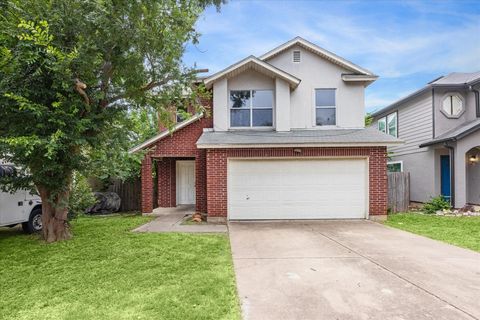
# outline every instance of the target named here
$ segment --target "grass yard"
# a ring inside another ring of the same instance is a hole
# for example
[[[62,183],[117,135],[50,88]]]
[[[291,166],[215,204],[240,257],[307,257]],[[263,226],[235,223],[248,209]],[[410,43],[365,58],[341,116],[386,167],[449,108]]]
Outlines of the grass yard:
[[[443,241],[457,246],[466,248],[480,252],[480,217],[454,217],[416,214],[410,214],[397,214],[389,215],[388,219],[385,223],[386,225],[421,235],[434,239]]]
[[[204,235],[133,233],[129,231],[146,222],[149,218],[131,215],[108,217],[81,217],[73,222],[74,240],[47,245],[38,240],[38,236],[23,235],[19,229],[0,228],[0,319],[240,319],[240,314],[228,237],[224,235]]]

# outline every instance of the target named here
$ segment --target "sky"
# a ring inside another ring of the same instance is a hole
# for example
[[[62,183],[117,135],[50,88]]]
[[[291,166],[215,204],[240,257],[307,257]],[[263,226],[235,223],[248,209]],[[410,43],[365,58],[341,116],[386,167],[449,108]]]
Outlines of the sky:
[[[366,111],[374,111],[390,104],[425,85],[430,81],[452,72],[471,72],[480,71],[480,1],[366,1],[276,1],[272,0],[254,1],[239,1],[231,0],[218,12],[213,8],[208,8],[197,22],[196,29],[202,34],[198,45],[188,45],[183,60],[189,67],[208,68],[210,75],[250,55],[258,56],[295,37],[300,36],[379,75],[379,79],[366,88]]]

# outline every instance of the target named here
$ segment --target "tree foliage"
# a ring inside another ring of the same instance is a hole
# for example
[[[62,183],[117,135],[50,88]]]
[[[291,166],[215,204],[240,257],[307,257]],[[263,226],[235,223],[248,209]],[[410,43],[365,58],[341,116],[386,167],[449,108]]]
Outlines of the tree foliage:
[[[123,168],[114,168],[115,159],[126,155],[125,148],[132,137],[129,133],[129,127],[142,119],[135,115],[137,111],[153,107],[162,114],[170,112],[172,106],[183,104],[195,105],[199,112],[203,107],[198,99],[209,95],[201,86],[192,87],[195,70],[184,66],[181,60],[187,42],[197,43],[199,35],[195,30],[195,22],[207,5],[221,5],[219,0],[190,1],[172,0],[107,1],[91,0],[10,0],[3,4],[0,21],[0,157],[28,169],[28,176],[15,180],[24,186],[29,181],[36,186],[43,200],[44,236],[48,242],[70,237],[65,223],[69,192],[73,171],[83,172],[93,168],[124,172]],[[98,165],[110,161],[112,167]]]

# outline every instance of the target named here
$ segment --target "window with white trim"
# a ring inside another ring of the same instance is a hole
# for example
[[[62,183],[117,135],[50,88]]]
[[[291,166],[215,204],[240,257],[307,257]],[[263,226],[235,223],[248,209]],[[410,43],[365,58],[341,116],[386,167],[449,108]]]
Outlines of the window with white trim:
[[[397,137],[398,135],[398,119],[397,112],[394,112],[389,114],[385,117],[378,119],[377,124],[378,130],[384,133],[386,133],[392,136]]]
[[[273,90],[231,90],[229,99],[230,117],[230,127],[236,127],[240,128],[245,127],[273,127]]]
[[[315,101],[316,123],[317,126],[332,125],[336,125],[336,89],[315,89]]]
[[[387,172],[403,172],[403,162],[401,161],[392,161],[387,163]]]

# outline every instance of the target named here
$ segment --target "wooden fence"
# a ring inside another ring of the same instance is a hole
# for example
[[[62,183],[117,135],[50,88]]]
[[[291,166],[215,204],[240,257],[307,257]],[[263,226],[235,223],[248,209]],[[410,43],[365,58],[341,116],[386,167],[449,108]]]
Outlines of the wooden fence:
[[[392,213],[399,212],[407,212],[410,202],[410,176],[408,172],[392,172],[388,174],[388,207]]]
[[[134,180],[123,181],[121,180],[114,180],[110,186],[109,185],[108,191],[117,193],[121,199],[121,204],[120,211],[124,212],[127,211],[141,211],[141,180],[138,178]]]

